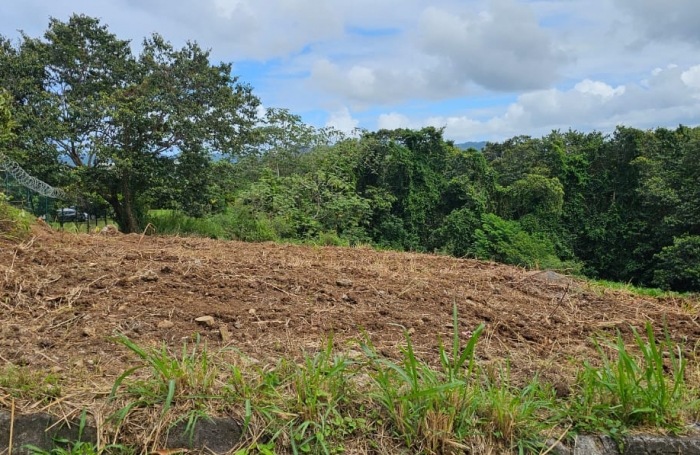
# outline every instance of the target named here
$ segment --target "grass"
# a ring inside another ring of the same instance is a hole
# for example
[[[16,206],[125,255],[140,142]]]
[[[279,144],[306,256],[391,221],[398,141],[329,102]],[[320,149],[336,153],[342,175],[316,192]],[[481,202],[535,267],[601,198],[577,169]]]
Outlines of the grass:
[[[682,346],[673,344],[667,332],[661,342],[656,339],[651,324],[646,323],[646,340],[632,327],[634,342],[637,353],[632,353],[619,333],[615,339],[593,339],[601,364],[596,368],[586,361],[577,381],[577,393],[569,404],[569,414],[574,428],[583,431],[602,431],[617,438],[633,427],[661,428],[676,435],[684,431],[684,423],[689,413],[697,410],[700,399],[689,395],[685,380],[688,361],[684,358]]]
[[[103,447],[62,440],[55,451],[37,452],[46,455],[155,452],[176,423],[184,421],[191,432],[201,420],[220,414],[234,415],[243,428],[243,439],[234,450],[237,455],[284,453],[300,454],[379,453],[543,453],[549,448],[544,442],[554,436],[604,432],[622,443],[624,435],[638,429],[683,434],[686,423],[700,417],[700,401],[696,384],[700,369],[695,359],[686,357],[684,346],[673,343],[665,331],[659,337],[648,323],[641,333],[632,328],[630,337],[600,335],[589,340],[598,354],[593,358],[581,360],[571,395],[557,397],[553,387],[539,379],[537,374],[528,379],[512,380],[509,359],[483,364],[478,355],[479,341],[485,329],[482,324],[470,332],[459,332],[456,305],[453,311],[453,332],[448,340],[440,340],[436,359],[419,359],[407,330],[397,359],[382,356],[367,339],[357,341],[357,350],[339,353],[330,337],[319,351],[265,365],[251,359],[235,349],[210,350],[195,334],[177,353],[166,347],[143,347],[121,334],[111,340],[127,348],[136,362],[116,379],[109,395],[103,433],[109,435]],[[0,377],[3,394],[44,400],[48,390],[57,390],[56,378],[33,375],[22,369],[5,369]]]
[[[25,238],[29,235],[32,216],[27,212],[12,206],[8,201],[7,197],[4,193],[0,192],[0,239],[15,241],[19,241]]]
[[[656,288],[651,288],[639,287],[629,283],[614,282],[605,280],[596,280],[587,278],[584,276],[579,277],[595,287],[600,288],[603,293],[606,289],[615,290],[620,290],[629,292],[638,295],[658,298],[671,297],[688,297],[690,294],[664,290]]]
[[[48,372],[35,371],[25,366],[17,366],[10,364],[4,367],[0,372],[0,393],[16,399],[37,402],[48,402],[59,398],[62,394],[62,390],[60,377],[56,374]]]

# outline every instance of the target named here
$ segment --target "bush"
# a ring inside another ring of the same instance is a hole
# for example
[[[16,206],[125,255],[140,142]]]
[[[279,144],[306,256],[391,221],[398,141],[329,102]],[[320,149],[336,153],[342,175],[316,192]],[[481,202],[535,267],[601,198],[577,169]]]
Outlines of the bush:
[[[556,255],[554,246],[552,242],[535,234],[530,234],[524,231],[518,222],[505,220],[493,214],[483,214],[482,219],[482,227],[474,232],[475,241],[471,251],[475,257],[486,260],[491,260],[507,264],[522,266],[530,268],[541,268],[559,270],[566,268],[570,265],[562,262]]]
[[[682,292],[696,292],[700,291],[700,236],[685,236],[674,238],[674,244],[663,248],[661,252],[655,255],[658,264],[654,272],[653,283],[665,290],[672,290]]]
[[[447,254],[459,257],[465,256],[472,248],[475,238],[475,232],[481,225],[481,221],[479,214],[466,207],[451,212],[444,220],[442,224],[435,232],[433,240],[434,248]]]

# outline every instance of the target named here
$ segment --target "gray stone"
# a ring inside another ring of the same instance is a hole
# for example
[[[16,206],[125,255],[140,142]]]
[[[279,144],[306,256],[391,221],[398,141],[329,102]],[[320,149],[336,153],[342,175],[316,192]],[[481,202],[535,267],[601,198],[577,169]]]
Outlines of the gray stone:
[[[680,437],[655,435],[634,435],[623,438],[623,451],[621,452],[616,441],[609,436],[585,435],[580,435],[576,437],[572,455],[615,455],[619,454],[626,455],[700,455],[700,435]],[[557,447],[549,453],[565,455],[566,451]]]
[[[198,419],[195,424],[193,431],[188,431],[188,422],[183,420],[179,422],[169,430],[166,442],[166,448],[186,448],[191,450],[211,452],[218,454],[228,452],[240,441],[242,429],[240,425],[234,420],[229,418],[210,418],[204,417]]]
[[[700,455],[700,436],[686,437],[660,436],[642,435],[625,437],[625,446],[623,454],[628,455],[673,455],[677,454],[692,455]]]
[[[597,436],[581,435],[576,436],[575,444],[573,450],[573,455],[602,455],[606,454],[601,444],[599,444],[599,439]]]
[[[57,440],[68,440],[69,444],[62,444],[65,448],[78,441],[96,443],[97,439],[97,431],[93,425],[86,425],[80,436],[80,419],[74,419],[68,422],[48,414],[38,413],[22,415],[15,414],[14,419],[12,449],[12,454],[23,455],[32,453],[25,446],[32,445],[44,450],[48,451],[60,444]],[[10,425],[10,412],[0,412],[0,452],[6,451],[9,445]]]
[[[545,442],[545,447],[547,451],[553,455],[572,455],[572,451],[562,442],[558,442],[554,439],[550,439]]]

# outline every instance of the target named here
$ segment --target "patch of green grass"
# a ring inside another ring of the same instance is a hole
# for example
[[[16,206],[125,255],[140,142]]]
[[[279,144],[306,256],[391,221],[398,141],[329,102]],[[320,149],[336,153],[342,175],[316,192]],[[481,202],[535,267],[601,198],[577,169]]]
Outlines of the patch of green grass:
[[[416,357],[409,333],[404,331],[406,346],[400,350],[404,356],[400,362],[395,362],[377,354],[368,339],[362,348],[369,360],[370,374],[375,386],[369,395],[379,403],[390,424],[391,432],[409,448],[425,447],[430,452],[443,450],[447,447],[459,447],[463,445],[463,440],[475,432],[475,419],[476,409],[474,402],[476,388],[473,382],[472,373],[476,368],[474,352],[479,337],[485,326],[481,325],[473,333],[463,348],[456,328],[450,352],[440,342],[440,356],[442,371],[437,371]]]
[[[216,239],[230,239],[226,232],[225,227],[217,220],[210,217],[196,218],[188,216],[181,212],[173,210],[153,210],[149,212],[146,221],[155,227],[156,234],[163,235],[177,235],[206,237]]]
[[[62,227],[59,222],[55,221],[46,222],[48,225],[57,230],[62,230],[69,233],[94,233],[105,226],[110,224],[115,225],[114,221],[108,218],[106,223],[103,217],[95,220],[91,219],[88,226],[87,222],[84,221],[80,222],[64,222]]]
[[[57,374],[32,370],[28,367],[9,365],[3,368],[0,372],[0,390],[8,395],[18,399],[23,399],[35,401],[52,401],[60,397],[62,393],[60,378]]]
[[[25,238],[29,235],[31,223],[33,217],[30,213],[12,206],[9,202],[6,195],[0,192],[0,240],[2,238],[13,241],[19,241]]]
[[[585,277],[581,277],[595,287],[597,287],[604,291],[606,289],[627,291],[637,295],[659,298],[670,297],[687,297],[690,295],[671,291],[666,291],[656,288],[652,288],[638,287],[630,283],[624,283],[601,280],[597,280],[589,279]]]
[[[683,347],[673,343],[668,333],[661,341],[656,339],[651,324],[646,324],[646,340],[632,327],[637,353],[632,353],[619,333],[615,339],[593,339],[601,361],[601,366],[593,367],[589,362],[585,362],[567,411],[575,430],[590,432],[604,432],[618,439],[633,427],[648,427],[661,428],[676,434],[684,432],[684,417],[687,412],[697,407],[700,399],[689,394],[685,381],[687,362],[683,355]]]
[[[164,347],[145,349],[122,335],[113,339],[137,355],[141,362],[123,373],[114,384],[110,399],[122,401],[110,420],[118,425],[135,419],[134,428],[152,428],[146,437],[154,444],[159,434],[154,428],[166,422],[185,420],[190,428],[219,408],[238,414],[245,435],[236,453],[240,455],[279,453],[335,454],[350,451],[389,453],[478,453],[489,450],[534,453],[547,449],[542,443],[554,428],[560,434],[570,432],[606,433],[618,439],[633,428],[659,428],[666,432],[682,433],[685,423],[700,413],[700,401],[685,382],[685,375],[700,374],[697,364],[689,370],[682,346],[672,343],[668,334],[659,341],[648,324],[645,337],[632,330],[633,345],[626,345],[621,335],[611,339],[599,337],[591,340],[597,351],[597,358],[585,362],[569,397],[557,398],[553,387],[535,378],[511,380],[510,362],[481,364],[476,353],[483,325],[468,333],[460,332],[455,305],[451,340],[439,340],[438,356],[432,363],[418,357],[407,330],[398,360],[380,355],[367,338],[351,357],[337,353],[331,338],[315,354],[304,353],[299,359],[282,359],[267,365],[231,350],[211,354],[197,339],[177,356]]]
[[[511,450],[516,450],[520,453],[526,453],[537,452],[542,449],[541,435],[544,430],[552,427],[555,421],[555,394],[551,387],[541,384],[536,377],[522,387],[516,387],[511,383],[509,362],[505,366],[498,369],[489,369],[482,375],[482,383],[477,400],[481,428]]]

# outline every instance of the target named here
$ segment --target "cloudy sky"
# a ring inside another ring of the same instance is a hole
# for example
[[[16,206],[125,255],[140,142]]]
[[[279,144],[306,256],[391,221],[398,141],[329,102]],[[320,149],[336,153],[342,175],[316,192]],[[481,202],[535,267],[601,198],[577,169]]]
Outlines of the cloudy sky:
[[[607,132],[620,124],[642,128],[700,124],[700,0],[170,0],[0,0],[0,35],[17,38],[19,29],[38,37],[46,28],[50,16],[65,20],[74,12],[99,17],[120,37],[132,39],[137,48],[143,37],[156,31],[178,46],[191,39],[210,49],[215,59],[234,62],[234,72],[253,86],[266,107],[286,107],[314,126],[332,125],[343,130],[433,126],[446,126],[446,137],[457,141],[500,140],[519,134],[538,136],[556,129],[600,130]]]

